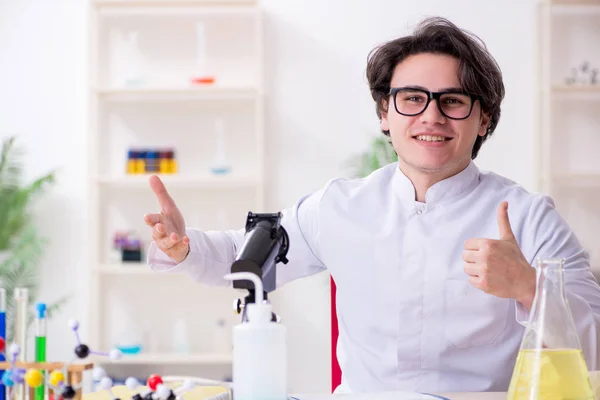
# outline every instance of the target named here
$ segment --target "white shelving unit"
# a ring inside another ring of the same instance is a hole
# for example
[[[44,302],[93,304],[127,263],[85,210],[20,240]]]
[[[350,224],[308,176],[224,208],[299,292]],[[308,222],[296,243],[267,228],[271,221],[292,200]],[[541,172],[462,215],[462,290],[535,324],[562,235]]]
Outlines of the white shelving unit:
[[[256,88],[248,87],[227,87],[215,85],[212,87],[174,87],[170,88],[166,87],[123,88],[102,88],[96,90],[98,96],[115,101],[146,101],[169,100],[209,100],[221,99],[219,100],[251,99],[255,98],[257,94]]]
[[[180,187],[187,188],[194,187],[207,189],[226,188],[235,188],[247,186],[252,188],[262,184],[260,176],[253,173],[231,173],[226,176],[216,176],[205,172],[201,172],[196,175],[170,176],[163,176],[162,181],[170,188],[175,188]],[[96,182],[100,185],[123,188],[124,187],[139,187],[144,188],[148,186],[148,176],[133,176],[119,177],[104,175],[96,177]]]
[[[158,149],[173,148],[178,166],[177,174],[158,173],[186,219],[186,225],[206,230],[240,229],[244,226],[248,211],[264,212],[264,196],[263,47],[261,12],[255,0],[220,1],[183,0],[90,0],[90,67],[89,184],[90,198],[88,267],[91,271],[90,316],[86,339],[94,349],[109,349],[120,344],[141,343],[142,351],[116,362],[100,357],[97,362],[136,368],[171,365],[192,369],[199,366],[220,371],[231,362],[230,328],[240,320],[232,311],[233,300],[243,294],[228,288],[212,288],[192,281],[187,275],[155,273],[145,265],[145,255],[152,236],[142,220],[145,213],[158,211],[158,204],[148,184],[149,174],[127,174],[127,152],[134,148]],[[116,231],[134,231],[141,237],[144,247],[143,262],[115,263],[110,257],[112,237]],[[222,121],[225,153],[232,168],[229,174],[215,174],[210,169],[217,147],[215,128],[217,120]],[[189,348],[174,343],[173,325],[186,325]],[[214,76],[214,82],[198,82],[191,79],[200,73]],[[213,378],[226,378],[221,373]]]
[[[111,364],[120,365],[168,365],[224,365],[231,364],[232,360],[231,355],[225,354],[175,354],[153,353],[146,353],[138,355],[125,357],[124,359],[110,362]],[[97,357],[93,360],[96,361],[103,362],[103,358]]]
[[[109,6],[124,6],[129,7],[133,5],[138,6],[159,6],[172,7],[179,6],[202,5],[206,6],[211,5],[252,5],[256,3],[256,0],[181,0],[95,0],[91,2],[98,7]]]
[[[600,165],[598,154],[600,147],[600,46],[600,0],[542,0],[540,4],[539,26],[540,50],[539,58],[540,84],[539,100],[540,108],[539,140],[540,168],[540,189],[552,195],[556,202],[558,209],[590,252],[592,267],[595,273],[600,277],[600,243],[597,239],[600,225],[600,205],[596,200],[600,192]],[[590,72],[597,69],[595,83]]]
[[[161,279],[177,278],[185,275],[182,273],[158,273],[149,269],[143,264],[135,265],[135,263],[130,264],[112,264],[99,265],[94,271],[97,275],[114,276],[139,276],[141,277],[146,276],[154,278],[157,274],[161,274]]]

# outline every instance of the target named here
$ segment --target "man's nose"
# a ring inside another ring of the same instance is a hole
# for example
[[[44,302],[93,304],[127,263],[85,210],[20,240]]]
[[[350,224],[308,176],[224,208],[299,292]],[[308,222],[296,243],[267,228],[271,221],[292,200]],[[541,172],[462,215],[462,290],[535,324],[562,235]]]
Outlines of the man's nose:
[[[420,121],[428,123],[443,123],[446,121],[446,117],[442,114],[438,107],[437,99],[432,99],[427,106],[427,107],[420,116]]]

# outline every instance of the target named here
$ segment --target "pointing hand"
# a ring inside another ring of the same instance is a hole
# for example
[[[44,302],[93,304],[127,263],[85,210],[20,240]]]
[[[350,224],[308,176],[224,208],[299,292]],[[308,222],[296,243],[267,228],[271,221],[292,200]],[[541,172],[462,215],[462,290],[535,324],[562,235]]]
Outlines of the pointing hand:
[[[189,238],[186,234],[184,218],[166,189],[163,183],[158,176],[154,175],[149,178],[150,185],[157,198],[160,208],[160,212],[145,215],[144,219],[147,225],[152,228],[152,238],[158,248],[175,261],[179,263],[185,260],[189,252]]]

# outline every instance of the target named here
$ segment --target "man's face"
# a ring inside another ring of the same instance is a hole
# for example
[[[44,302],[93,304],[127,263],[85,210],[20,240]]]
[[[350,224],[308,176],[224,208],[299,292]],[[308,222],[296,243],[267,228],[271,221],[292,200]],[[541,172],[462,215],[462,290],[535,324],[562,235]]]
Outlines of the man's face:
[[[474,101],[470,117],[460,120],[454,120],[443,115],[438,108],[437,100],[432,99],[424,112],[415,116],[406,116],[398,113],[394,104],[393,96],[389,96],[388,112],[382,115],[381,128],[389,131],[394,148],[399,156],[400,167],[406,172],[411,172],[442,175],[446,177],[456,174],[466,167],[470,161],[473,144],[478,135],[484,136],[490,118],[482,114],[479,101]],[[454,57],[426,53],[410,56],[396,66],[391,82],[391,88],[410,87],[419,87],[432,92],[444,91],[450,88],[460,89],[458,74],[459,61]],[[426,93],[402,91],[396,97],[400,112],[412,114],[421,110],[427,100]],[[442,106],[449,116],[458,116],[465,109],[469,110],[470,106],[461,103],[466,100],[468,104],[472,102],[465,97],[449,95],[441,99]]]

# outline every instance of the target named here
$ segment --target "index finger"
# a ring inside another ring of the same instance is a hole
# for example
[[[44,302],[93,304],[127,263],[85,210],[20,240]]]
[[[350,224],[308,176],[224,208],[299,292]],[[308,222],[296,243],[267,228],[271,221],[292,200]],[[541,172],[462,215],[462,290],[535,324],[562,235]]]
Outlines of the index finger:
[[[152,175],[149,179],[150,186],[157,198],[161,209],[166,210],[170,208],[175,208],[175,203],[167,191],[163,183],[158,176]]]
[[[467,240],[466,240],[464,244],[464,249],[467,250],[480,250],[484,241],[487,241],[487,239],[475,238],[471,238]]]
[[[145,214],[144,216],[144,220],[148,226],[153,227],[158,223],[164,222],[164,218],[162,214],[158,213],[153,213],[151,214]]]

